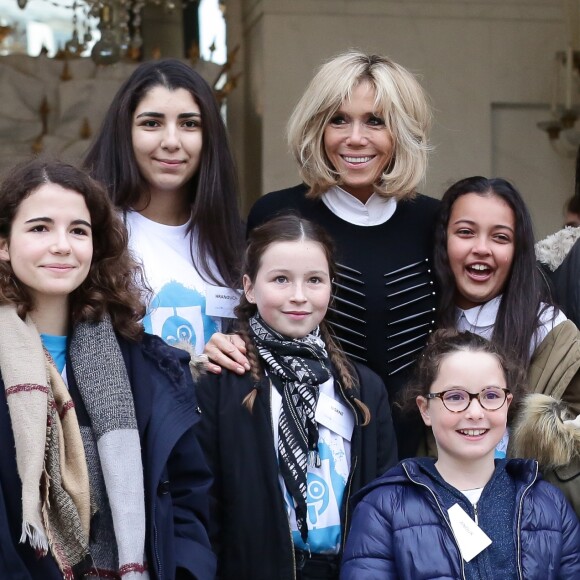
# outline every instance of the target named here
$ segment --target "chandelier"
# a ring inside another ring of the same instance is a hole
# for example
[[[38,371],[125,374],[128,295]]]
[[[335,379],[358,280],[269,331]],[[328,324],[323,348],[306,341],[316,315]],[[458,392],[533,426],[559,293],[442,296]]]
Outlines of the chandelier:
[[[199,0],[73,0],[72,4],[64,4],[64,0],[46,0],[54,6],[71,9],[73,30],[71,39],[66,43],[65,52],[70,56],[79,56],[93,39],[89,19],[97,19],[100,38],[94,45],[91,52],[91,57],[95,63],[105,65],[114,63],[124,58],[138,60],[143,43],[141,33],[142,11],[146,4],[161,7],[170,13],[177,8],[184,8],[191,3],[197,3]],[[29,0],[17,0],[19,7],[24,10]]]

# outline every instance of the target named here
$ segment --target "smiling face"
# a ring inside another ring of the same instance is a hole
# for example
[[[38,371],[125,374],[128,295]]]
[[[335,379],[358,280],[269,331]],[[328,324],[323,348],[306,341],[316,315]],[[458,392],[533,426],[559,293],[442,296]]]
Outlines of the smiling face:
[[[513,263],[515,247],[515,216],[509,205],[502,199],[495,195],[484,196],[472,193],[459,196],[453,205],[447,229],[447,250],[450,267],[454,277],[456,286],[456,305],[463,309],[468,309],[486,302],[502,293],[509,277]]]
[[[478,461],[493,462],[495,449],[505,432],[509,405],[513,397],[509,393],[503,407],[493,411],[484,410],[477,400],[472,400],[468,408],[461,412],[452,412],[447,409],[439,398],[429,400],[421,396],[417,397],[417,403],[425,424],[432,427],[438,450],[438,461],[447,466],[452,465],[456,467]],[[473,351],[456,351],[442,358],[437,377],[430,389],[430,393],[437,393],[455,388],[462,389],[470,393],[479,393],[485,388],[492,387],[507,388],[505,376],[497,357],[489,353]]]
[[[170,90],[162,86],[155,86],[147,92],[137,106],[133,116],[132,133],[132,141],[135,158],[143,179],[148,183],[150,196],[161,195],[165,192],[187,194],[187,185],[199,168],[203,145],[200,108],[189,91],[182,88]]]
[[[345,100],[330,120],[324,132],[324,148],[330,162],[341,178],[341,187],[365,204],[374,191],[373,185],[377,183],[391,159],[393,152],[393,140],[385,124],[385,120],[376,112],[375,91],[368,82],[362,82],[354,89],[350,100]]]
[[[244,291],[249,302],[256,304],[259,313],[267,324],[282,335],[292,338],[303,338],[316,328],[325,316],[330,299],[331,287],[328,260],[322,247],[318,242],[306,241],[291,241],[271,243],[261,256],[260,266],[253,283],[247,275],[244,276]]]
[[[48,183],[41,186],[21,202],[11,226],[9,239],[0,239],[0,259],[9,261],[15,277],[27,288],[32,298],[34,310],[40,310],[60,298],[68,302],[68,296],[83,283],[89,273],[93,252],[91,221],[90,214],[82,195],[52,183]]]

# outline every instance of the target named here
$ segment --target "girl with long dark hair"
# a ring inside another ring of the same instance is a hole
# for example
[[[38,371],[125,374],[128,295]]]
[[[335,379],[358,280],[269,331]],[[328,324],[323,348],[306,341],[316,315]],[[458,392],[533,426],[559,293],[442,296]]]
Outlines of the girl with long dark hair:
[[[435,231],[435,271],[440,287],[438,322],[440,327],[471,331],[493,340],[529,371],[528,380],[530,391],[548,393],[557,388],[576,413],[580,412],[580,380],[573,371],[580,358],[580,351],[577,346],[578,329],[551,302],[535,259],[533,225],[527,206],[518,191],[508,181],[477,176],[464,179],[451,186],[443,196]],[[546,364],[569,369],[562,379],[545,372]]]
[[[222,308],[219,298],[237,287],[243,239],[235,168],[224,123],[211,88],[203,78],[188,65],[175,59],[142,63],[125,82],[114,97],[101,128],[83,163],[92,176],[103,183],[116,206],[121,209],[129,232],[129,242],[132,253],[143,265],[147,284],[153,292],[144,321],[145,330],[159,335],[171,344],[186,340],[200,353],[213,333],[222,329],[223,319],[234,314]]]

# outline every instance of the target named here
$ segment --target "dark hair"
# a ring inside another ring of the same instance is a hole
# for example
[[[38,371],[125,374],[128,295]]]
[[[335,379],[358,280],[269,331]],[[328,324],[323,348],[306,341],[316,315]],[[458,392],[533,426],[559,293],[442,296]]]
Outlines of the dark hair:
[[[525,390],[525,371],[523,366],[509,357],[504,350],[497,343],[470,332],[459,332],[448,329],[439,329],[432,334],[414,369],[413,374],[403,393],[402,402],[403,409],[407,411],[417,411],[416,397],[427,395],[437,378],[442,361],[448,356],[457,352],[480,352],[494,356],[498,361],[505,377],[506,384],[513,396],[513,401],[517,404]],[[510,418],[516,407],[513,403],[510,407]]]
[[[93,249],[93,254],[88,275],[81,285],[70,296],[71,322],[101,320],[105,314],[109,315],[116,331],[130,339],[138,339],[143,331],[140,321],[146,312],[140,300],[140,291],[137,283],[141,271],[131,258],[128,250],[126,229],[117,215],[102,186],[82,171],[70,165],[53,161],[33,160],[20,165],[13,169],[0,186],[0,237],[9,240],[13,221],[21,202],[43,185],[53,183],[83,196],[91,218]],[[16,278],[9,261],[0,261],[0,303],[15,303],[20,316],[24,317],[33,307],[32,298],[27,290]]]
[[[202,121],[202,151],[199,168],[189,185],[189,202],[192,210],[188,228],[189,233],[195,228],[197,233],[197,242],[190,236],[192,262],[203,277],[208,276],[212,282],[236,287],[239,282],[239,269],[243,236],[238,204],[238,188],[236,170],[229,144],[227,133],[216,99],[209,84],[188,65],[176,59],[143,62],[123,84],[113,99],[99,132],[84,160],[84,165],[93,177],[105,185],[113,202],[124,211],[133,208],[148,187],[136,163],[132,141],[133,115],[139,103],[152,88],[161,86],[171,91],[184,88],[191,94],[200,109]],[[212,262],[214,262],[222,281],[213,273]]]
[[[564,208],[565,213],[573,213],[580,214],[580,196],[575,195],[570,198],[566,200]]]
[[[254,283],[260,268],[263,254],[271,244],[280,242],[311,241],[320,244],[328,263],[330,278],[333,279],[335,271],[334,250],[332,241],[326,232],[318,225],[294,214],[287,214],[274,218],[250,232],[242,272]],[[239,332],[245,342],[255,387],[243,402],[251,411],[263,375],[257,351],[248,333],[249,325],[247,321],[258,312],[256,304],[250,303],[243,293],[235,310]],[[352,389],[356,384],[356,373],[351,363],[333,338],[326,322],[322,320],[320,324],[321,335],[326,345],[327,351],[340,380],[346,389]],[[364,425],[370,421],[370,415],[368,408],[360,400],[354,399],[364,415]]]
[[[528,208],[518,191],[505,179],[486,179],[485,177],[475,176],[458,181],[447,190],[442,198],[435,230],[434,269],[440,288],[438,318],[439,327],[451,329],[456,327],[455,303],[456,283],[449,263],[447,247],[447,229],[453,206],[457,199],[463,195],[471,193],[484,197],[498,197],[507,203],[514,213],[515,226],[513,263],[507,279],[493,332],[493,339],[523,365],[527,367],[531,342],[539,323],[539,319],[546,306],[542,307],[542,302],[550,303],[536,263],[532,220]]]

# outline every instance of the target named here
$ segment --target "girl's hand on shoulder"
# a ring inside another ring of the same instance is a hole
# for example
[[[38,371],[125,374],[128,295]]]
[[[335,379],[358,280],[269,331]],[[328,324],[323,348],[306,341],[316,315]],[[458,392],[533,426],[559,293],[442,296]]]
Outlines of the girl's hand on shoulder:
[[[205,347],[204,353],[208,358],[208,362],[206,366],[207,371],[214,374],[220,374],[223,367],[224,368],[241,375],[250,370],[250,366],[246,354],[246,349],[245,344],[242,338],[235,334],[230,334],[214,333]]]

